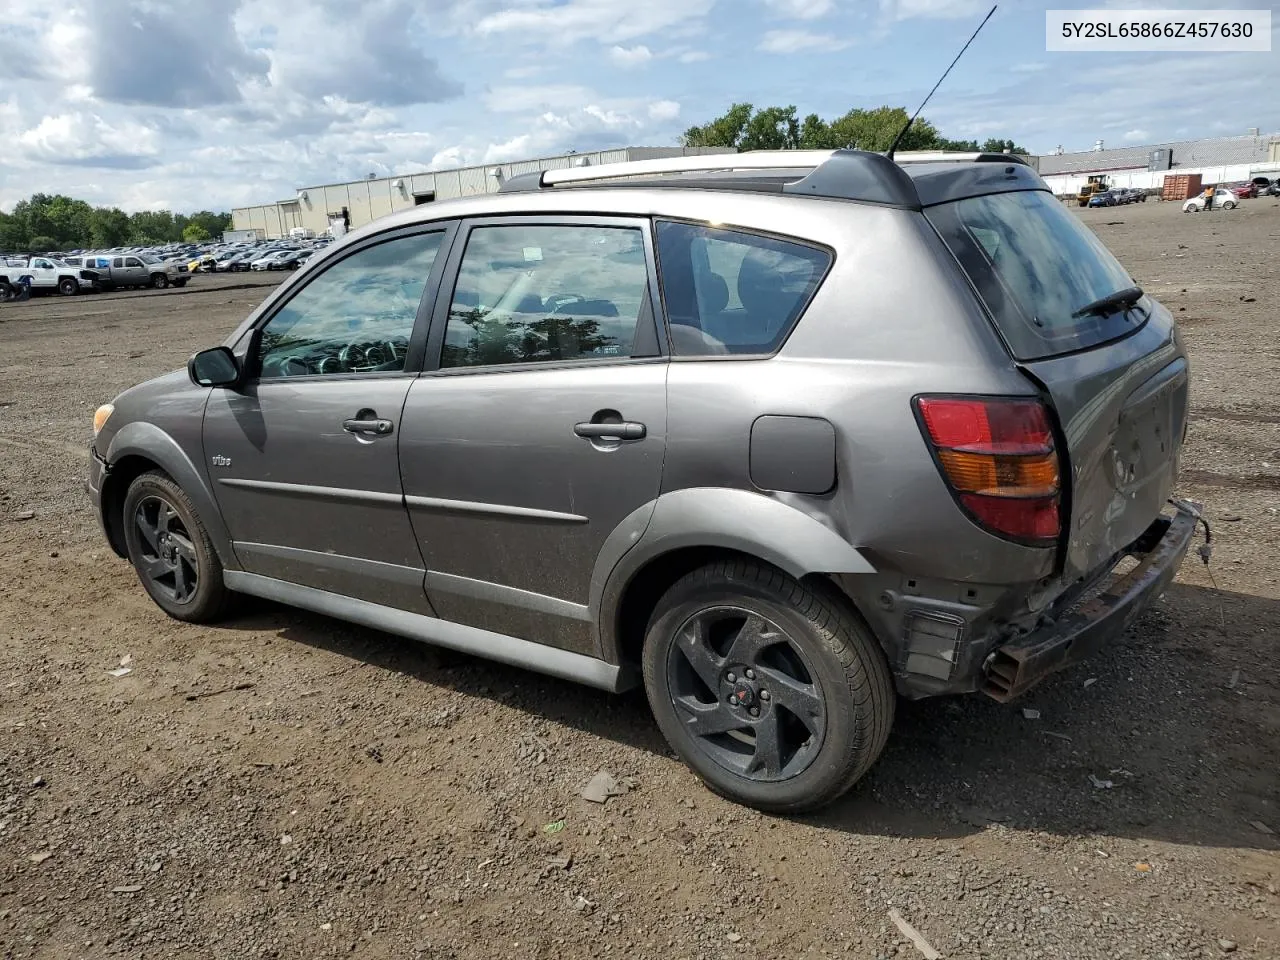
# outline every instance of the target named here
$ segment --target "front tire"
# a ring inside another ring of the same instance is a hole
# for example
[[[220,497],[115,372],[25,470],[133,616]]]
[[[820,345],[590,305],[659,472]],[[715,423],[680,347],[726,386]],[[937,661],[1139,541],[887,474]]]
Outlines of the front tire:
[[[151,286],[155,289],[166,289],[169,285],[169,281],[167,275],[160,273],[152,274],[151,281]]]
[[[853,611],[833,592],[811,590],[772,567],[754,562],[725,560],[693,571],[670,588],[656,607],[646,633],[643,656],[645,686],[655,719],[672,748],[716,794],[766,812],[793,814],[820,808],[844,794],[870,767],[884,748],[894,715],[895,696],[884,654]]]
[[[64,277],[58,283],[57,289],[60,294],[64,296],[73,296],[78,292],[79,286],[76,280]]]
[[[221,619],[229,608],[232,595],[223,582],[222,564],[192,503],[180,486],[162,471],[150,471],[140,475],[131,483],[124,501],[122,519],[128,556],[144,588],[158,606],[174,619],[195,623],[209,623]]]
[[[1238,205],[1233,201],[1227,201],[1223,203],[1223,209],[1228,210],[1234,209]]]

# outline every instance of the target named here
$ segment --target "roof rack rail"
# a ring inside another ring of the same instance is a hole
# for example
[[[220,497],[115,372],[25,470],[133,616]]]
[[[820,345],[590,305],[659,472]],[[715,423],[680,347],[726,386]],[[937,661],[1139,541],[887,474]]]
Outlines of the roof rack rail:
[[[756,171],[765,177],[771,172],[810,171],[794,180],[779,185],[782,192],[836,199],[843,199],[918,208],[921,203],[910,178],[894,161],[882,154],[842,149],[838,150],[779,150],[656,159],[543,171],[510,178],[498,189],[501,193],[534,191],[559,185],[569,186],[622,180],[624,185],[662,186],[661,176],[668,174],[706,173],[713,174]]]
[[[1031,166],[1023,155],[988,152],[916,151],[898,151],[893,160],[898,163],[949,162],[1008,162]]]

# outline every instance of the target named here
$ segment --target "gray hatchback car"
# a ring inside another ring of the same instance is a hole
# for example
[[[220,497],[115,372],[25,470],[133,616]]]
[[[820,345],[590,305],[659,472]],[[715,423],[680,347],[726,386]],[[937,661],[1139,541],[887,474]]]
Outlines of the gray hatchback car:
[[[643,683],[659,727],[677,752],[714,791],[763,810],[795,813],[837,798],[871,766],[887,741],[897,699],[980,691],[1004,702],[1118,634],[1172,579],[1197,530],[1198,507],[1171,500],[1188,416],[1188,363],[1174,323],[1025,163],[1007,155],[900,156],[828,151],[711,156],[552,171],[510,179],[498,193],[438,203],[386,217],[338,242],[281,285],[228,339],[175,372],[130,389],[97,412],[88,489],[112,548],[131,562],[152,599],[174,618],[211,623],[245,593],[614,691]]]

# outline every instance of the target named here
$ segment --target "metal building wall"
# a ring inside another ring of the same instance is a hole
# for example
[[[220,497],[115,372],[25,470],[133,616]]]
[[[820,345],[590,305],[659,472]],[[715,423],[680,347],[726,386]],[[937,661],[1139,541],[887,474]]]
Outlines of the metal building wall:
[[[415,197],[434,193],[434,201],[496,192],[505,179],[541,170],[564,169],[584,160],[592,166],[632,160],[735,152],[724,148],[628,147],[616,149],[476,166],[407,175],[304,187],[298,191],[296,215],[292,211],[281,221],[280,206],[288,207],[289,202],[233,210],[233,224],[240,229],[242,213],[246,226],[264,226],[268,236],[281,236],[292,226],[302,226],[320,235],[329,228],[328,214],[338,215],[344,207],[348,210],[351,228],[356,229],[378,218],[415,205]]]

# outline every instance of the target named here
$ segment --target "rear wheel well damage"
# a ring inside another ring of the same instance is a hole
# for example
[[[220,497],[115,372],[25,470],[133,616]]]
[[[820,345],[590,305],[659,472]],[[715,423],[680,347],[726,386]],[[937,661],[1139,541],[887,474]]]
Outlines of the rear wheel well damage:
[[[613,630],[612,656],[619,665],[637,666],[641,663],[644,640],[652,613],[663,595],[679,580],[696,569],[718,561],[737,560],[753,563],[771,569],[780,569],[765,560],[747,552],[720,547],[682,547],[653,558],[633,576],[627,585],[618,604]],[[810,573],[800,578],[800,583],[808,590],[822,595],[845,609],[874,636],[874,632],[852,599],[831,576],[823,573]],[[610,658],[610,645],[606,643],[605,650],[606,658]],[[791,578],[785,571],[778,570],[782,575]]]
[[[156,462],[139,455],[127,455],[112,465],[104,480],[101,495],[103,522],[110,545],[115,553],[123,559],[128,557],[124,532],[123,506],[129,487],[138,476],[149,471],[162,469]]]

